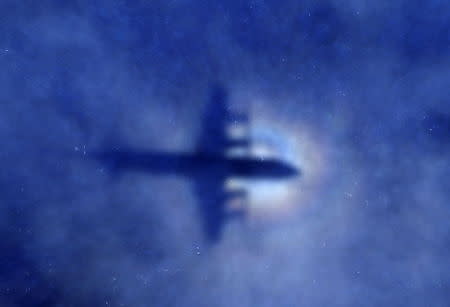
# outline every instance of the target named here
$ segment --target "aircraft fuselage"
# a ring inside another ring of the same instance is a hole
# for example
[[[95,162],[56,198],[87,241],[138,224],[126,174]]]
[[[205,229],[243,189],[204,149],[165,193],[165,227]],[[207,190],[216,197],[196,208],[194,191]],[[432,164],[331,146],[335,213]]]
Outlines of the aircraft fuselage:
[[[300,172],[294,167],[275,159],[266,159],[254,157],[232,157],[217,155],[180,153],[111,151],[109,152],[99,153],[95,155],[97,159],[108,163],[112,169],[119,171],[131,170],[151,173],[154,174],[171,174],[181,176],[193,176],[202,174],[217,173],[239,178],[266,179],[271,179],[291,177],[296,175]]]

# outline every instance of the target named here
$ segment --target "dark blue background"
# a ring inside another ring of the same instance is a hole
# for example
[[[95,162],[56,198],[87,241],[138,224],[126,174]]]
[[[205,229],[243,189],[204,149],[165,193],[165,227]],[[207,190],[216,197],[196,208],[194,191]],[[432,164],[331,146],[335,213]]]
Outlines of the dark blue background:
[[[339,1],[186,1],[2,1],[0,5],[0,206],[0,306],[414,306],[448,306],[450,302],[450,193],[450,99],[450,4],[447,0],[412,1]],[[211,82],[222,82],[233,93],[265,99],[255,102],[264,113],[252,113],[293,128],[301,122],[322,143],[328,158],[325,168],[334,168],[316,193],[310,211],[252,234],[256,247],[242,239],[243,232],[230,226],[225,239],[213,248],[200,248],[201,234],[195,212],[195,199],[187,183],[177,179],[128,174],[116,179],[83,157],[85,151],[124,143],[148,149],[192,150]]]

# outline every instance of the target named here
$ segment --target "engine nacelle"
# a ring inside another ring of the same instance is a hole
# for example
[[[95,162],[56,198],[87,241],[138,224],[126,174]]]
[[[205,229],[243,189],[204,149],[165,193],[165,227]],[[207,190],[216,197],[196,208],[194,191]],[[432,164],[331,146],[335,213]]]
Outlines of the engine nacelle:
[[[248,204],[247,205],[248,194],[246,190],[244,189],[235,189],[237,190],[232,190],[227,192],[226,197],[227,202],[226,207],[226,212],[228,217],[233,218],[240,217],[238,218],[246,217]]]
[[[243,147],[247,148],[249,147],[251,143],[249,139],[247,138],[242,138],[238,139],[232,139],[227,142],[227,147],[231,148],[238,147]]]

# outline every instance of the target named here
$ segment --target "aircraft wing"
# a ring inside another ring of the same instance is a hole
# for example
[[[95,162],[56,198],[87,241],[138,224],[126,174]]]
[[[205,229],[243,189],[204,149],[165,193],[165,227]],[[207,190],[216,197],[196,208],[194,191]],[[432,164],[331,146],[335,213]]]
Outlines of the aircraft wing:
[[[201,155],[210,155],[226,159],[226,155],[229,149],[236,147],[243,147],[248,148],[250,145],[247,137],[245,138],[235,139],[229,134],[229,130],[230,125],[248,125],[248,117],[231,112],[227,102],[227,92],[222,86],[217,85],[212,88],[209,102],[203,115],[201,129],[197,142],[197,153]],[[194,191],[196,195],[204,232],[208,241],[213,242],[218,240],[221,235],[225,221],[231,216],[242,215],[243,210],[229,210],[229,203],[232,198],[245,196],[245,191],[228,191],[225,187],[225,183],[228,178],[228,172],[224,169],[219,168],[214,171],[202,172],[192,180]]]
[[[231,111],[228,102],[227,91],[221,85],[215,85],[212,89],[207,107],[203,115],[201,129],[197,142],[196,151],[202,154],[225,155],[230,148],[237,147],[244,147],[248,148],[250,144],[248,135],[242,138],[237,139],[232,137],[229,132],[232,127],[238,125],[242,127],[248,127],[248,118],[247,114],[238,114]]]
[[[221,237],[225,223],[231,218],[240,217],[244,216],[247,212],[246,207],[242,205],[240,206],[233,206],[232,202],[239,200],[242,204],[246,201],[247,194],[245,190],[227,190],[224,185],[226,179],[225,176],[218,174],[205,174],[194,181],[194,187],[197,198],[199,212],[202,222],[202,228],[207,240],[212,243],[218,241]]]
[[[198,178],[194,183],[194,188],[197,200],[202,229],[208,242],[213,242],[218,241],[220,238],[226,217],[225,206],[226,201],[224,195],[223,184],[224,178],[221,176],[205,176]]]
[[[229,113],[226,105],[227,99],[227,94],[224,88],[218,86],[214,86],[211,93],[210,100],[204,113],[203,114],[201,129],[197,142],[197,151],[201,153],[216,154],[221,153],[226,150],[226,142],[227,138],[226,131]]]

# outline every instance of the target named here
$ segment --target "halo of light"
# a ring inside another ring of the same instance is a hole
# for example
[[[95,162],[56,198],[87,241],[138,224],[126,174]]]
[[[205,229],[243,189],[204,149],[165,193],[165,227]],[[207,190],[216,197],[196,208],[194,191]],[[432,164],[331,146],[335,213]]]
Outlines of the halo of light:
[[[327,166],[326,147],[310,128],[300,123],[294,124],[271,120],[270,117],[259,116],[252,121],[251,132],[252,145],[251,154],[262,159],[269,158],[276,158],[291,164],[300,170],[301,175],[291,179],[275,181],[271,180],[240,180],[232,179],[236,185],[240,185],[248,191],[249,196],[247,202],[249,218],[258,221],[283,219],[311,205],[314,201],[314,195],[320,194],[320,186],[325,181]]]

